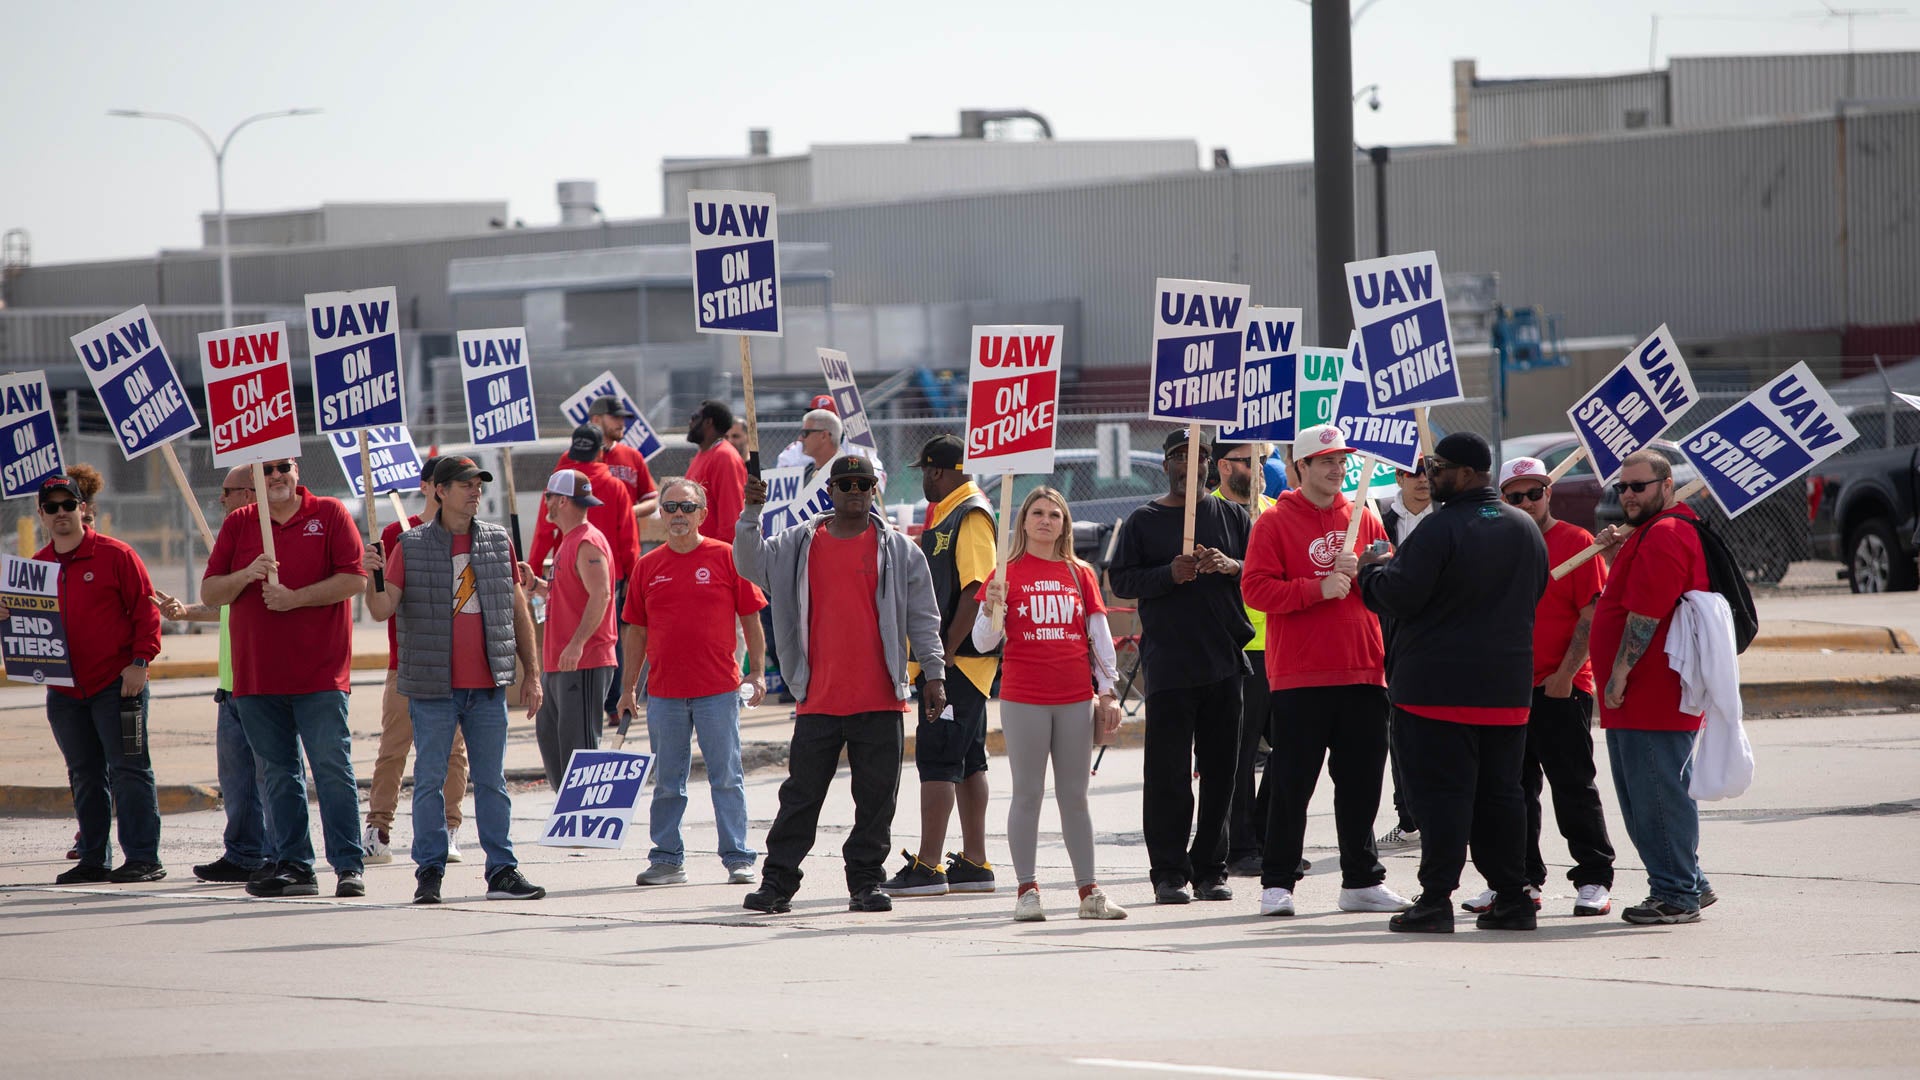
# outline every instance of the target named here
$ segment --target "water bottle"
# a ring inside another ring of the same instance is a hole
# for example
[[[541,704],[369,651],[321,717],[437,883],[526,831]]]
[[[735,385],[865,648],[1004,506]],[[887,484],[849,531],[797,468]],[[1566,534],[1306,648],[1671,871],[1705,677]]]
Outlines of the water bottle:
[[[147,753],[146,708],[144,695],[121,697],[119,713],[123,757],[130,759],[144,758]]]

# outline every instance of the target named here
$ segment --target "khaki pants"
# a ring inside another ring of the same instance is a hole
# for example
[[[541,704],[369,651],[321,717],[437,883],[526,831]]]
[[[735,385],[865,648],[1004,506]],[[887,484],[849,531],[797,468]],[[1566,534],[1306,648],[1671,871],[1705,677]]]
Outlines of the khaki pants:
[[[413,733],[408,700],[397,692],[397,671],[389,670],[383,691],[381,739],[375,766],[365,824],[391,830],[406,761],[413,744]],[[448,762],[444,791],[447,827],[450,833],[457,831],[463,819],[460,807],[468,786],[468,763],[463,734],[456,732]]]

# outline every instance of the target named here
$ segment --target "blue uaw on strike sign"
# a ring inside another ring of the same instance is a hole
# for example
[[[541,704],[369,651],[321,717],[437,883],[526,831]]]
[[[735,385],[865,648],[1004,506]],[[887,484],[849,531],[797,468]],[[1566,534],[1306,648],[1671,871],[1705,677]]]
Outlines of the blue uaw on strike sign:
[[[526,336],[523,327],[460,331],[457,339],[471,438],[474,443],[489,445],[518,445],[537,441],[538,434]]]
[[[1455,353],[1437,256],[1430,251],[1348,263],[1345,268],[1354,323],[1361,336],[1368,375],[1369,407],[1383,413],[1462,400],[1464,396]]]
[[[396,288],[386,287],[353,291],[309,294],[305,298],[318,431],[328,432],[406,423],[401,380]]]
[[[1857,432],[1803,361],[1782,373],[1685,438],[1681,446],[1714,497],[1731,519],[1857,439]]]
[[[844,351],[817,347],[816,352],[828,390],[835,403],[835,410],[843,424],[843,443],[858,445],[870,450],[877,450],[868,415],[865,411],[848,356]]]
[[[777,216],[774,196],[768,193],[698,190],[688,193],[691,248],[693,253],[696,331],[707,333],[725,333],[755,336],[781,336]]]
[[[1248,304],[1249,286],[1196,280],[1159,278],[1155,284],[1149,419],[1186,424],[1226,425],[1238,422],[1243,321]]]
[[[1346,437],[1347,443],[1361,453],[1409,472],[1416,468],[1420,452],[1420,439],[1417,418],[1411,409],[1390,413],[1371,413],[1367,386],[1368,367],[1364,348],[1356,334],[1349,342],[1349,355],[1343,370],[1341,386],[1335,409],[1335,422]]]
[[[108,418],[122,452],[129,461],[199,428],[199,422],[189,403],[187,391],[164,348],[144,304],[72,336],[71,342]]]
[[[391,492],[410,493],[419,490],[422,464],[409,430],[405,425],[386,425],[368,429],[368,454],[371,460],[375,495]],[[355,497],[364,497],[364,477],[360,459],[358,436],[356,431],[328,433],[329,443]]]
[[[1245,320],[1239,423],[1221,428],[1220,439],[1239,442],[1292,442],[1297,429],[1296,380],[1299,360],[1301,308],[1249,306]]]
[[[572,752],[552,811],[540,842],[543,846],[566,847],[621,848],[651,766],[652,755],[633,752],[577,749]]]
[[[50,392],[44,371],[31,371],[0,376],[0,497],[8,499],[36,494],[42,480],[64,472],[63,458],[58,442]]]
[[[1679,348],[1665,324],[1661,325],[1566,413],[1602,484],[1611,483],[1625,457],[1651,443],[1700,400]]]
[[[630,415],[624,418],[626,427],[620,442],[637,450],[644,460],[650,459],[663,448],[663,443],[618,379],[609,371],[605,371],[561,403],[561,410],[571,426],[575,427],[587,423],[593,401],[598,397],[615,396]]]

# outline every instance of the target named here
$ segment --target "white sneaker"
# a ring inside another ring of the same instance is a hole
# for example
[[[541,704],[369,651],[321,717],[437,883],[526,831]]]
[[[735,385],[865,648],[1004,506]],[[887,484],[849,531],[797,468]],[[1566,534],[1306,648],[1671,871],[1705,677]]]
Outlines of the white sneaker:
[[[1038,889],[1030,889],[1018,893],[1013,921],[1044,921],[1046,917]]]
[[[394,856],[389,841],[387,832],[376,826],[370,824],[365,827],[363,837],[364,863],[370,865],[393,863]]]
[[[682,866],[651,862],[636,878],[636,885],[653,886],[685,883],[688,879]]]
[[[1376,846],[1378,850],[1392,850],[1420,845],[1419,830],[1404,830],[1396,826],[1377,839]]]
[[[752,866],[742,866],[728,869],[728,884],[754,884],[757,880],[757,874]]]
[[[1110,901],[1101,889],[1096,886],[1080,901],[1079,918],[1097,920],[1118,920],[1125,919],[1128,913],[1124,908]],[[1032,891],[1037,895],[1037,890]]]
[[[458,846],[454,836],[450,830],[448,838],[446,861],[450,863],[457,863],[462,862],[462,854]]]
[[[1363,912],[1396,913],[1412,908],[1412,902],[1396,893],[1383,884],[1361,889],[1341,888],[1337,905],[1340,910],[1348,912]]]
[[[1606,886],[1594,884],[1579,887],[1573,912],[1574,916],[1597,916],[1607,914],[1610,909],[1610,894]]]
[[[1259,915],[1264,916],[1291,916],[1296,914],[1291,889],[1275,887],[1262,889],[1259,905]]]
[[[1461,906],[1464,911],[1475,913],[1484,913],[1491,910],[1496,898],[1495,892],[1491,889],[1487,889],[1469,900],[1462,902]],[[1540,889],[1530,884],[1524,887],[1525,893],[1533,902],[1536,909],[1541,908],[1542,894]]]

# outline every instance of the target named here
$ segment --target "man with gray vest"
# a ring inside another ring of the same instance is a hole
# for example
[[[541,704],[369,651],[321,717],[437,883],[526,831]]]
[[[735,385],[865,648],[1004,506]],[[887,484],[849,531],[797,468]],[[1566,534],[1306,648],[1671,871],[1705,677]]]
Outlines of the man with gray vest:
[[[389,567],[377,546],[365,555],[367,571],[386,570],[384,588],[367,592],[368,612],[380,621],[397,615],[400,652],[398,691],[408,699],[416,750],[412,855],[417,865],[415,903],[439,904],[448,848],[443,785],[455,730],[464,734],[467,743],[479,836],[486,855],[487,899],[541,899],[546,893],[519,874],[510,836],[511,811],[503,767],[508,722],[506,692],[521,665],[520,698],[530,717],[540,707],[542,692],[533,626],[526,596],[517,582],[510,539],[504,527],[475,519],[484,484],[494,478],[467,457],[446,457],[438,461],[433,478],[438,512],[424,524],[403,533]]]

